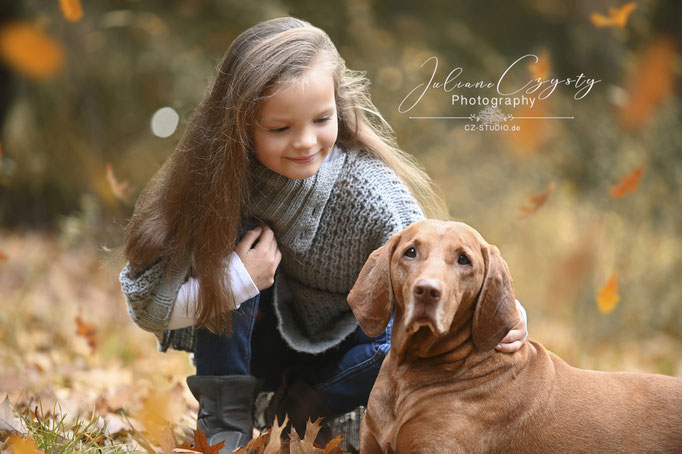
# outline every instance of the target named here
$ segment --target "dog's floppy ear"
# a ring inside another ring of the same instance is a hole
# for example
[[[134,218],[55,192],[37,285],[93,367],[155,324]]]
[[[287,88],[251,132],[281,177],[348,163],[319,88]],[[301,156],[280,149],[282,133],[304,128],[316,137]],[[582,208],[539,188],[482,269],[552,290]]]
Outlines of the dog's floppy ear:
[[[376,250],[369,256],[348,296],[347,300],[363,331],[370,337],[376,337],[385,330],[391,317],[393,309],[393,293],[390,275],[390,261],[399,238],[399,234],[395,233],[383,246]]]
[[[496,246],[481,246],[486,269],[483,284],[477,300],[473,321],[473,340],[476,347],[479,351],[487,351],[493,349],[519,321],[519,317],[516,307],[512,280],[506,263],[502,258]]]

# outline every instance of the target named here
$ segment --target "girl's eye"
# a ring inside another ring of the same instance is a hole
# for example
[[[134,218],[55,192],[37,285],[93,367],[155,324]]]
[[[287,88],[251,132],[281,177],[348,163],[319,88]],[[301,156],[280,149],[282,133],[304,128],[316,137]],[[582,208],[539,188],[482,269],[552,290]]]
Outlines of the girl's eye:
[[[471,263],[469,259],[465,254],[461,254],[458,259],[457,263],[461,265],[468,265]]]
[[[324,123],[328,122],[331,118],[331,116],[329,116],[315,120],[316,123]]]
[[[412,248],[408,248],[405,252],[404,255],[407,257],[413,258],[416,257],[416,250],[414,247],[410,247]]]
[[[283,132],[289,128],[285,126],[284,127],[269,129],[267,130],[274,133],[276,133]]]

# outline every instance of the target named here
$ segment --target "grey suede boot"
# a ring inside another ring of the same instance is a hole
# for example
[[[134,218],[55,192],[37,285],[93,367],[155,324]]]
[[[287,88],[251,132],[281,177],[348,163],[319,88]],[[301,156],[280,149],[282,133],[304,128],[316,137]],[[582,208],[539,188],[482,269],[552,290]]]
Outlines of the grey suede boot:
[[[199,410],[197,420],[197,428],[205,432],[209,445],[215,445],[221,441],[225,441],[225,446],[220,450],[221,454],[231,453],[236,448],[245,446],[252,437],[253,429],[252,416],[253,406],[259,385],[259,380],[251,376],[199,376],[195,375],[187,377],[187,383],[190,390],[199,403]]]

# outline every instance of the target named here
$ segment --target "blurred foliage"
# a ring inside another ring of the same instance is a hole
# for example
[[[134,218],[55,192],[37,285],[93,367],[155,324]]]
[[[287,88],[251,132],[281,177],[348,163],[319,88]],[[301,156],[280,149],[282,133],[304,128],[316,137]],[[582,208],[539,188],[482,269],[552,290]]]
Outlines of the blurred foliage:
[[[461,2],[362,0],[344,2],[200,0],[84,2],[84,17],[76,23],[65,20],[56,1],[25,0],[1,7],[2,23],[12,16],[38,25],[65,49],[65,66],[48,81],[35,81],[16,74],[12,82],[4,82],[5,68],[0,73],[4,93],[0,107],[13,98],[2,129],[3,154],[0,158],[0,224],[6,229],[41,228],[60,231],[63,245],[84,241],[117,246],[133,206],[116,197],[114,182],[139,191],[170,154],[224,51],[239,33],[259,21],[287,14],[301,17],[327,31],[351,69],[367,70],[375,103],[397,133],[401,147],[416,156],[443,189],[452,217],[470,223],[501,249],[514,275],[517,295],[530,313],[531,332],[552,338],[551,321],[569,322],[575,341],[586,344],[660,332],[682,339],[682,283],[677,278],[682,272],[682,133],[680,127],[680,65],[682,3],[670,1],[639,0],[622,26],[596,27],[590,18],[625,4],[619,1],[465,1]],[[465,132],[459,122],[447,120],[411,120],[408,115],[440,116],[472,113],[449,105],[445,93],[431,90],[410,115],[397,112],[399,103],[411,89],[430,75],[421,65],[429,56],[438,56],[441,79],[454,67],[463,67],[462,81],[496,80],[514,60],[530,52],[547,56],[550,77],[574,77],[582,73],[602,80],[586,97],[576,102],[570,89],[561,90],[534,108],[535,115],[575,116],[571,121],[520,121],[523,133]],[[149,125],[153,112],[166,105],[175,109],[182,119],[177,131],[167,139],[153,136]],[[619,304],[611,313],[600,314],[596,296],[614,273],[618,275]],[[620,199],[611,198],[609,189],[640,165],[644,172],[637,190]],[[528,213],[523,207],[542,193],[553,184],[541,203]],[[629,105],[634,107],[635,120],[622,120]]]

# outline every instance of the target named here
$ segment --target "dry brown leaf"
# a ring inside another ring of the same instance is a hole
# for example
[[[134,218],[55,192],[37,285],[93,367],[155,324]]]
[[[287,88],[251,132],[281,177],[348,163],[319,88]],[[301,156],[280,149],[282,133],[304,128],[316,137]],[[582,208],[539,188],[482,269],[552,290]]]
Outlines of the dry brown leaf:
[[[201,453],[206,454],[219,454],[220,449],[224,447],[225,443],[226,442],[222,441],[215,445],[209,445],[204,431],[200,429],[194,430],[194,450]]]
[[[284,421],[280,427],[276,416],[272,428],[269,434],[269,440],[262,454],[279,454],[281,447],[281,436],[284,429],[288,424],[288,415],[285,415]]]
[[[618,113],[618,119],[622,127],[628,130],[635,130],[643,126],[660,104],[672,94],[675,84],[675,64],[678,54],[674,40],[666,36],[660,36],[652,42],[650,46],[638,57],[626,89],[629,95],[627,103],[621,107]]]
[[[0,430],[4,430],[21,433],[26,433],[28,430],[23,420],[17,417],[14,411],[8,395],[7,394],[0,406]]]
[[[40,80],[46,79],[56,74],[63,65],[64,53],[62,46],[36,26],[26,23],[11,23],[0,27],[0,58],[17,71],[28,77]]]
[[[593,24],[597,27],[614,27],[623,28],[626,24],[631,13],[634,12],[637,7],[636,2],[630,2],[623,5],[619,8],[609,8],[609,15],[605,16],[599,13],[593,13],[590,17]]]
[[[546,80],[549,75],[551,68],[551,61],[549,53],[547,50],[543,50],[538,57],[538,63],[533,63],[528,65],[528,69],[533,79],[537,79]]]
[[[43,451],[38,449],[35,444],[35,442],[31,437],[23,438],[22,436],[14,434],[10,436],[8,440],[9,452],[12,454],[44,454]]]
[[[108,183],[115,197],[127,204],[131,203],[134,190],[130,185],[128,181],[119,182],[115,176],[111,165],[107,163],[105,167],[106,177]]]
[[[637,190],[639,182],[643,174],[643,167],[639,166],[627,175],[621,177],[621,182],[617,185],[611,186],[610,193],[612,198],[622,198],[626,196],[628,192],[634,192]]]
[[[80,0],[60,0],[60,7],[65,18],[72,22],[77,22],[81,20],[83,16],[83,11],[82,6]]]
[[[600,289],[597,296],[597,303],[599,311],[603,314],[607,314],[613,311],[616,307],[620,299],[618,292],[617,273],[613,273],[605,285],[605,286]]]
[[[555,187],[555,183],[553,180],[547,187],[543,193],[535,195],[530,196],[528,199],[528,205],[521,206],[521,209],[526,215],[534,213],[546,203],[549,198]]]
[[[77,328],[76,335],[85,338],[92,352],[94,352],[97,346],[97,331],[94,325],[87,323],[82,320],[80,316],[76,316],[75,320]]]
[[[305,435],[303,439],[301,439],[297,432],[293,428],[290,433],[290,454],[322,454],[322,448],[315,444],[315,440],[321,428],[320,421],[321,423],[322,418],[318,418],[315,422],[307,421]]]

